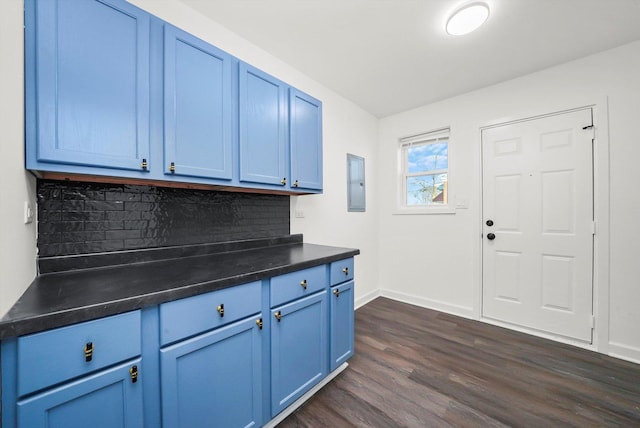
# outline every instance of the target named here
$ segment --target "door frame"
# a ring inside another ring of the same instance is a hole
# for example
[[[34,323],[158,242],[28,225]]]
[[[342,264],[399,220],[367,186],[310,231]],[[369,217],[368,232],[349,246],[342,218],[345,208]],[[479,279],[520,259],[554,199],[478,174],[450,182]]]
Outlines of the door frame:
[[[609,197],[610,182],[609,177],[609,140],[608,117],[608,97],[604,95],[573,99],[567,98],[548,102],[546,106],[540,109],[525,111],[477,124],[477,142],[475,151],[477,170],[477,188],[476,195],[479,209],[474,227],[474,234],[478,239],[474,257],[476,276],[476,285],[474,289],[474,299],[473,318],[480,321],[602,353],[609,354],[609,290],[610,286],[609,275],[610,234]],[[593,189],[594,219],[596,226],[593,245],[593,315],[595,319],[592,344],[587,344],[567,338],[505,323],[482,317],[482,289],[483,285],[482,270],[482,231],[483,199],[482,130],[491,128],[586,109],[590,107],[593,111],[594,138],[593,153]]]

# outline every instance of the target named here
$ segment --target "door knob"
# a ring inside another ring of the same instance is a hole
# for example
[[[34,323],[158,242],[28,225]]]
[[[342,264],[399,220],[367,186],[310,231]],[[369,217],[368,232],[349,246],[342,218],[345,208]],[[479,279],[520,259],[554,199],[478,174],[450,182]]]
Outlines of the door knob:
[[[493,220],[490,219],[486,221],[486,225],[490,227],[494,225],[494,224]]]
[[[488,233],[487,235],[487,239],[492,240],[494,240],[496,236],[495,235],[494,233]]]

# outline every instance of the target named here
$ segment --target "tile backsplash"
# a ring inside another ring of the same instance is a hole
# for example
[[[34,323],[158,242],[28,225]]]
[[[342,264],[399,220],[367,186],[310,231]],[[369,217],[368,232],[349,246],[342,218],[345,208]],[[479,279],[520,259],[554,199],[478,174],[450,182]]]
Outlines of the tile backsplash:
[[[225,192],[119,184],[109,184],[46,180],[39,179],[37,185],[38,209],[38,248],[40,257],[103,252],[109,251],[229,241],[245,239],[267,238],[288,235],[290,231],[289,218],[289,196]]]

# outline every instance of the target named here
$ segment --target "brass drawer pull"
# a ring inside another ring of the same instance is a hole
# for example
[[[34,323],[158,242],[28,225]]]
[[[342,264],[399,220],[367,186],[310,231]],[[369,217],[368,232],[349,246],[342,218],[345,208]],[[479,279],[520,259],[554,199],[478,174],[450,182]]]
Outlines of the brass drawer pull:
[[[131,367],[129,371],[132,383],[136,383],[138,379],[138,367],[135,365]]]
[[[93,354],[94,350],[94,346],[92,342],[87,342],[84,348],[85,361],[88,362],[92,361]]]
[[[224,304],[221,304],[217,306],[217,311],[220,315],[220,317],[224,317]]]
[[[280,322],[282,317],[281,311],[278,311],[274,313],[274,316],[278,322]]]
[[[258,318],[260,319],[256,320],[256,324],[259,328],[261,331],[263,328],[263,322],[262,318]]]
[[[286,177],[282,179],[280,183],[281,183],[284,187],[287,183]]]
[[[346,267],[342,269],[342,271],[345,275],[349,275],[349,269],[350,268]]]
[[[307,280],[305,279],[301,281],[300,284],[306,291],[307,288]]]
[[[299,185],[299,184],[298,180],[295,180],[293,184],[292,185],[292,186],[297,188]]]
[[[335,289],[334,291],[333,289],[333,294],[337,297],[339,297],[340,293],[339,289]]]
[[[141,169],[146,171],[148,168],[148,163],[146,158],[143,158],[141,164]]]
[[[175,163],[173,162],[171,162],[169,167],[169,171],[172,173],[174,173],[176,169]]]

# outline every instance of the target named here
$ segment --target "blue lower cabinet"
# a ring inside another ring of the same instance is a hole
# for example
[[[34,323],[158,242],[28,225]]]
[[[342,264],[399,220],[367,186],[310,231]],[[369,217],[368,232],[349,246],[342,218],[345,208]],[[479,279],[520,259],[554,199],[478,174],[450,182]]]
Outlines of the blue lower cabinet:
[[[136,359],[53,389],[18,402],[17,407],[17,422],[19,427],[40,428],[84,428],[88,426],[95,428],[130,428],[143,427],[143,404],[142,385],[139,380],[143,375],[141,359]]]
[[[351,357],[354,351],[354,280],[344,279],[353,275],[352,260],[344,260],[335,265],[321,265],[250,283],[185,298],[156,306],[1,341],[0,352],[2,406],[0,426],[4,428],[91,428],[186,427],[258,427],[266,423],[295,402]],[[331,287],[328,275],[333,268],[342,282]]]
[[[331,288],[330,302],[330,353],[331,357],[330,366],[330,371],[334,370],[342,364],[352,356],[354,352],[354,282],[352,280],[343,284]]]
[[[275,308],[271,309],[271,405],[272,417],[279,413],[319,382],[328,374],[327,354],[328,338],[326,329],[327,321],[327,290],[315,294]]]
[[[164,428],[179,427],[248,427],[261,425],[262,402],[261,385],[262,373],[261,367],[262,341],[261,321],[260,314],[238,322],[209,332],[164,348],[160,351],[162,403],[162,419]]]

